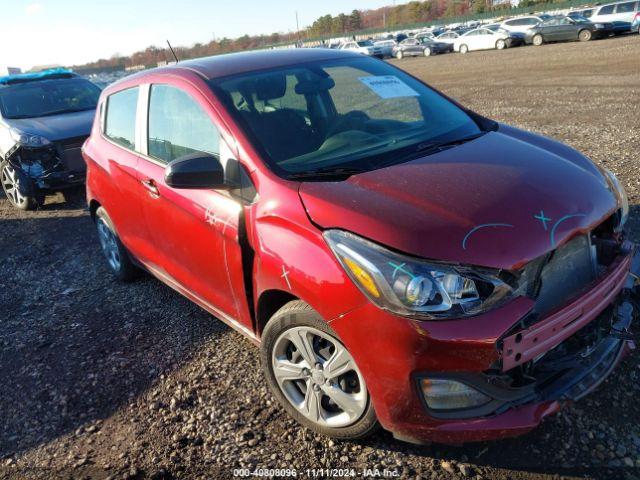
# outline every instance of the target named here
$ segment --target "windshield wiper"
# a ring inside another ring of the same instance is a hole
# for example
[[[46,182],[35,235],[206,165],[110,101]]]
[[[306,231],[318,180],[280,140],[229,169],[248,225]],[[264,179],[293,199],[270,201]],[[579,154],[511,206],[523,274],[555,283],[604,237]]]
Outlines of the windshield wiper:
[[[478,138],[488,133],[483,131],[479,133],[465,137],[443,142],[422,142],[416,145],[408,154],[403,157],[393,159],[387,163],[376,167],[379,168],[384,167],[407,162],[411,160],[435,153],[437,153],[448,148],[463,144]]]
[[[290,174],[287,178],[291,180],[306,180],[334,178],[341,180],[347,179],[351,176],[368,171],[370,169],[362,169],[346,167],[324,167],[319,169],[299,172]]]

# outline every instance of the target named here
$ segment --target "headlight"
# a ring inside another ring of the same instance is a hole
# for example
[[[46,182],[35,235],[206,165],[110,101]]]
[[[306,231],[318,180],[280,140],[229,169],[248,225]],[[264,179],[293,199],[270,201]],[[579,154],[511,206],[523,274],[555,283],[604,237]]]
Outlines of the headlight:
[[[605,172],[609,181],[608,182],[609,186],[616,198],[619,209],[619,220],[616,229],[617,232],[621,231],[628,220],[629,212],[629,204],[626,192],[624,188],[616,176],[610,171],[605,169]]]
[[[447,410],[477,407],[486,404],[492,399],[484,394],[460,382],[453,380],[423,378],[420,382],[420,386],[425,400],[429,408],[436,410]]]
[[[44,137],[37,135],[33,135],[26,133],[20,131],[15,129],[10,129],[9,132],[12,139],[17,143],[24,146],[31,147],[40,147],[48,145],[51,143],[49,140]]]
[[[513,289],[499,278],[496,273],[458,266],[429,262],[396,253],[356,235],[339,230],[329,230],[324,233],[325,239],[349,276],[364,294],[374,303],[380,307],[400,315],[429,318],[455,318],[474,315],[488,310],[514,293]]]

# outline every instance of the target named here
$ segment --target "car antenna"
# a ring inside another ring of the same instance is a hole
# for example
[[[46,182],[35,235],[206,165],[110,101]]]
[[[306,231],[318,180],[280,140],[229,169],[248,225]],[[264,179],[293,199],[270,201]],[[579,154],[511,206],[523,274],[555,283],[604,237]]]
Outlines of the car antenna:
[[[170,50],[177,64],[179,62],[178,58],[168,39],[167,38],[167,43]]]

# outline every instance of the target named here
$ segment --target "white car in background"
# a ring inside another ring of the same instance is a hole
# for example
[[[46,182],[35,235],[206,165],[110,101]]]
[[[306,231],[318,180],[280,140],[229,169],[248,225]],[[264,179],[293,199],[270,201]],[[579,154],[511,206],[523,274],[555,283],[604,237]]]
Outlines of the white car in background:
[[[603,22],[623,22],[631,24],[635,19],[636,15],[640,13],[640,0],[634,0],[630,1],[625,1],[603,5],[595,7],[592,16],[588,19],[594,23]]]
[[[434,41],[447,43],[454,44],[455,40],[460,36],[459,34],[453,31],[448,31],[441,34],[434,39],[436,40]]]
[[[500,50],[506,48],[508,45],[509,34],[500,30],[496,31],[493,31],[487,28],[478,28],[465,33],[457,38],[454,42],[454,51],[461,53],[466,53],[469,51],[495,49]]]
[[[534,27],[549,17],[548,15],[542,15],[538,16],[525,16],[513,18],[506,20],[501,23],[500,27],[511,32],[527,33],[530,29]]]
[[[374,48],[379,48],[383,57],[391,57],[393,54],[393,50],[397,43],[394,39],[389,39],[387,40],[383,40],[374,42]]]
[[[376,47],[371,41],[352,41],[342,44],[338,49],[352,51],[363,54],[369,56],[375,56],[382,57],[382,50],[380,47]]]

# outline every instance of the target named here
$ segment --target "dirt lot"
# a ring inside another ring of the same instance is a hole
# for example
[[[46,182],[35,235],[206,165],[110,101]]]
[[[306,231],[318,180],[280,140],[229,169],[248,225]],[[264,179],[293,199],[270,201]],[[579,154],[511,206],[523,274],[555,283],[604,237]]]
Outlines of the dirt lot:
[[[551,419],[531,433],[518,439],[456,447],[406,445],[383,432],[362,442],[334,442],[301,429],[273,402],[261,377],[257,351],[239,335],[149,276],[127,286],[111,281],[79,192],[66,202],[63,196],[51,197],[41,211],[25,214],[11,209],[3,197],[0,202],[0,478],[230,478],[237,467],[295,467],[299,469],[328,467],[385,468],[403,478],[545,478],[549,477],[640,478],[640,356],[629,357],[600,390]],[[396,63],[487,116],[560,139],[571,144],[621,177],[632,202],[631,235],[640,241],[640,183],[638,149],[640,134],[640,39],[639,35],[610,40],[404,60]]]

